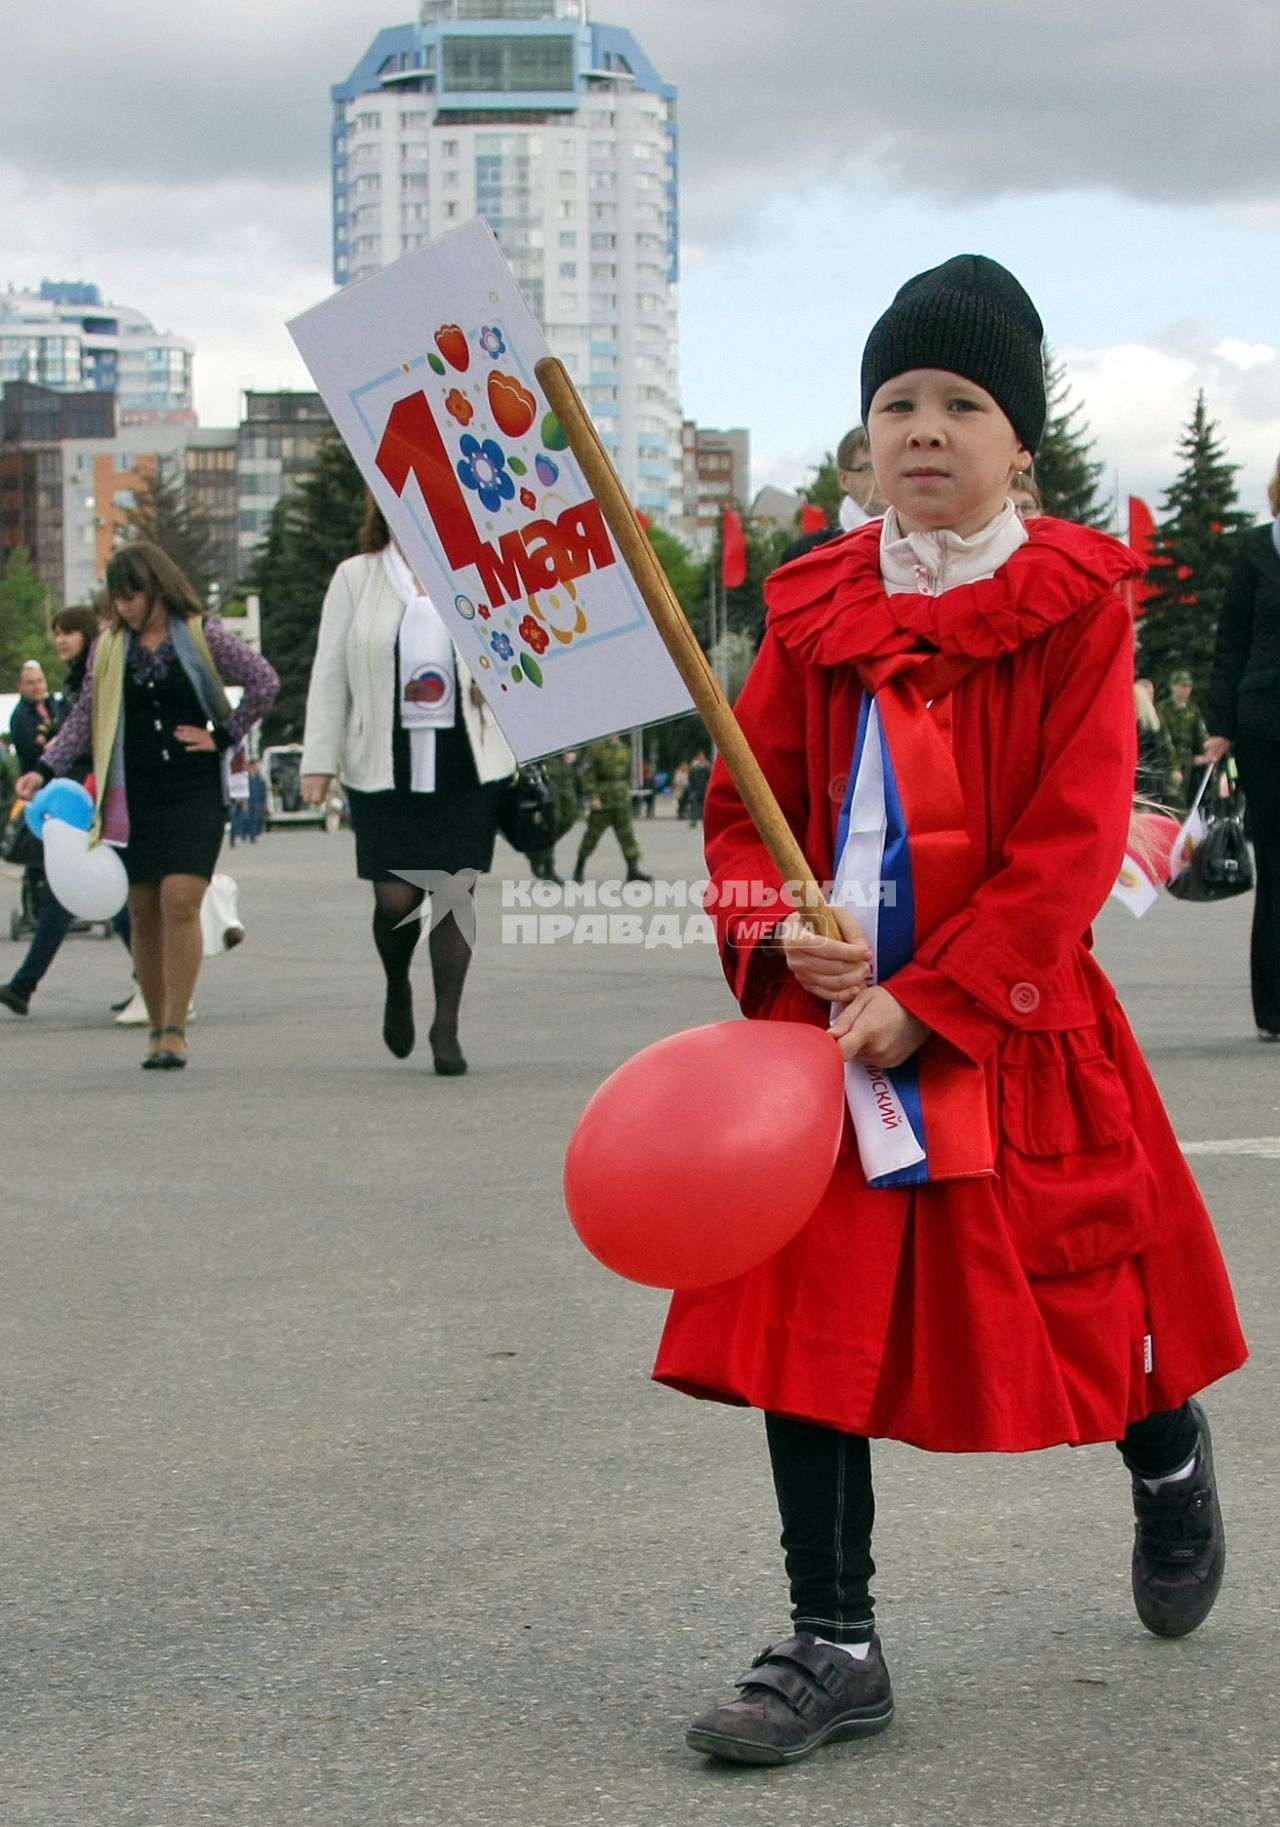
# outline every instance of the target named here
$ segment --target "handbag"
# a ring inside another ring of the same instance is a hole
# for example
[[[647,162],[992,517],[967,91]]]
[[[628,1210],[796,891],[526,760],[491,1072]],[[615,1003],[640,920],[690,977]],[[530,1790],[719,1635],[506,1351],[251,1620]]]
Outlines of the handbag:
[[[515,776],[501,787],[498,808],[498,829],[511,847],[525,856],[553,846],[556,835],[555,804],[554,794],[542,764],[534,762],[521,767]]]
[[[245,931],[238,915],[236,880],[228,874],[219,871],[213,875],[202,901],[200,912],[204,958],[219,956],[240,944],[245,939]]]
[[[0,836],[0,859],[17,867],[24,868],[37,867],[43,864],[43,843],[30,829],[25,818],[25,801],[15,806],[9,820]]]
[[[1242,795],[1233,783],[1229,797],[1219,798],[1217,793],[1205,794],[1208,776],[1196,799],[1205,824],[1204,836],[1196,843],[1186,868],[1166,885],[1170,893],[1179,900],[1195,903],[1221,901],[1247,892],[1255,886],[1255,868],[1244,830]]]

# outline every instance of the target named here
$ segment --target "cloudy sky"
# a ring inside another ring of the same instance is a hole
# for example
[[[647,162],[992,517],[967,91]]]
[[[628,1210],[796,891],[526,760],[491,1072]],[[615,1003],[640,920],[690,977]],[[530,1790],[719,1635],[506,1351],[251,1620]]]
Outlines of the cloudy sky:
[[[705,423],[751,427],[757,481],[793,486],[857,416],[857,371],[864,334],[904,278],[959,251],[985,252],[1007,263],[1031,290],[1107,464],[1108,485],[1158,498],[1176,469],[1175,444],[1202,385],[1254,510],[1280,446],[1280,134],[1275,130],[1280,8],[1264,0],[1059,0],[1053,12],[1018,0],[594,0],[594,16],[631,28],[680,96],[682,212],[682,383],[685,411]],[[379,28],[415,16],[415,0],[135,0],[126,11],[56,3],[5,9],[5,106],[0,112],[0,285],[82,276],[196,343],[197,407],[205,425],[235,422],[240,387],[308,384],[282,322],[329,292],[328,84],[346,77]]]

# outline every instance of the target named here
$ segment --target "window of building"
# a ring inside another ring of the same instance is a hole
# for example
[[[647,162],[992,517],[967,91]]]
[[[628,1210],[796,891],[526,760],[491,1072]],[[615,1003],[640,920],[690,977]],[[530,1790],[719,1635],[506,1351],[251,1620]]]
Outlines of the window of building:
[[[356,120],[357,131],[373,131],[381,129],[381,114],[376,111],[358,113]]]
[[[459,206],[457,202],[450,201],[445,203],[443,207],[443,214],[446,219],[454,219],[458,216]]]
[[[441,152],[444,157],[454,157],[458,156],[459,150],[459,141],[451,139],[446,139],[441,142]]]
[[[569,249],[576,248],[577,242],[577,238],[576,231],[561,231],[559,235],[559,246],[563,249]]]
[[[412,111],[401,111],[400,118],[401,129],[424,126],[429,123],[429,113],[424,110],[416,110]]]
[[[524,37],[451,35],[443,40],[443,91],[448,92],[569,92],[575,88],[575,42],[570,35],[541,35]]]
[[[576,213],[576,203],[572,200],[561,200],[559,204],[559,214],[562,219],[571,219],[575,217]]]
[[[577,266],[576,262],[570,261],[562,261],[559,266],[559,274],[561,278],[572,279],[577,278]]]

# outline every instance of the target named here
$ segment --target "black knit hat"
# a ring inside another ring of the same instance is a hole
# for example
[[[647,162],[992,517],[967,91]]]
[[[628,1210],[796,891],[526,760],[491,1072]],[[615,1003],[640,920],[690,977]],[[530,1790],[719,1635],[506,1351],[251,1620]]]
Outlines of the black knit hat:
[[[1043,433],[1046,415],[1042,322],[1028,294],[1010,272],[993,260],[979,255],[960,255],[907,281],[870,332],[863,357],[861,376],[862,418],[867,423],[873,396],[884,383],[911,369],[934,368],[962,375],[990,392],[1009,418],[1021,442],[1034,453]]]

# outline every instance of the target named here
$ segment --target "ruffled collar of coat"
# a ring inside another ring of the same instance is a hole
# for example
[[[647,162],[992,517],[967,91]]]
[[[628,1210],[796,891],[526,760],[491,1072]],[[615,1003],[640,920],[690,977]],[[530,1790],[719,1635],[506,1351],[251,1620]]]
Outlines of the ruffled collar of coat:
[[[809,663],[828,665],[857,662],[905,652],[934,650],[975,659],[992,659],[1025,645],[1143,570],[1142,562],[1130,548],[1108,534],[1043,515],[1028,524],[1028,538],[990,578],[955,586],[938,596],[910,593],[888,594],[881,573],[881,524],[878,520],[819,547],[775,571],[766,584],[770,627],[784,644]]]

